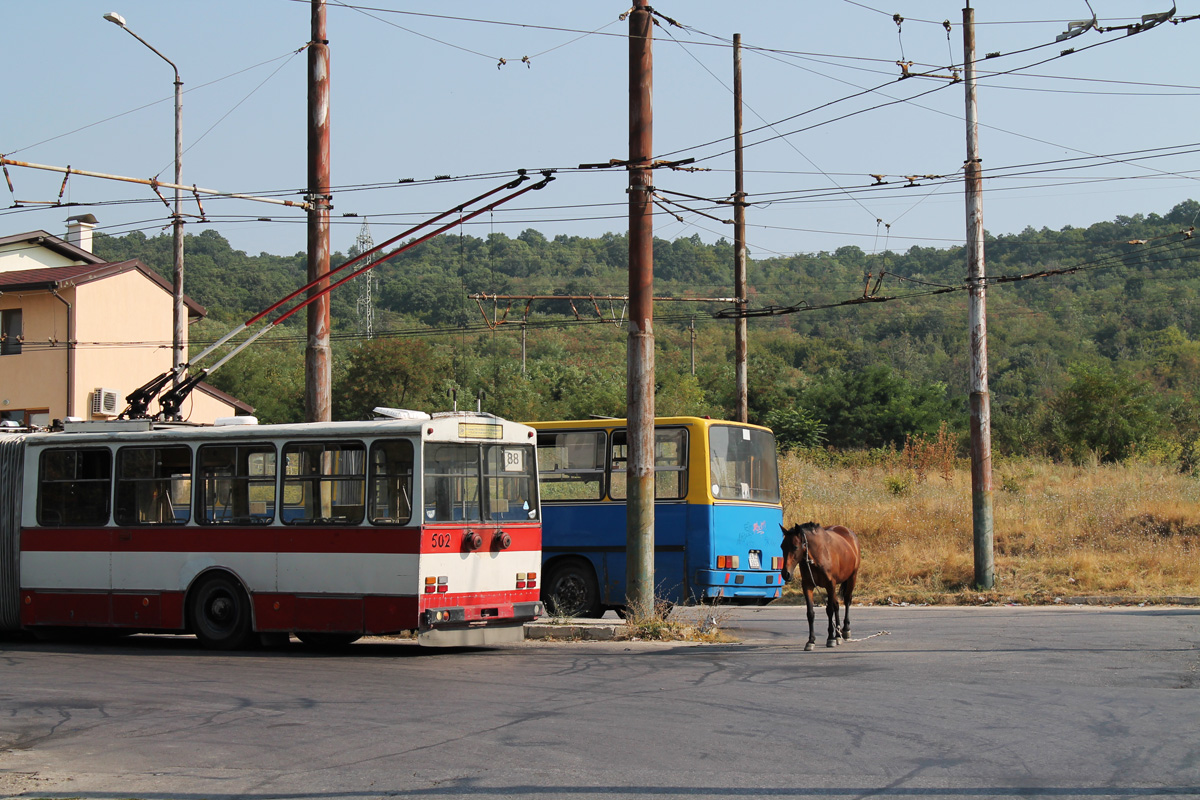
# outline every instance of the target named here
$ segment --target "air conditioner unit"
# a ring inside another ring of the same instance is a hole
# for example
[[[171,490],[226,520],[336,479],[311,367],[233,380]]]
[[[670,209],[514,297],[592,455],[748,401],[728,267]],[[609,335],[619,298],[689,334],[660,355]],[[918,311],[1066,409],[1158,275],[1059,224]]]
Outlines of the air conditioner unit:
[[[91,412],[93,416],[117,416],[120,412],[118,405],[120,397],[119,393],[116,389],[106,388],[96,388],[93,392],[91,406]]]

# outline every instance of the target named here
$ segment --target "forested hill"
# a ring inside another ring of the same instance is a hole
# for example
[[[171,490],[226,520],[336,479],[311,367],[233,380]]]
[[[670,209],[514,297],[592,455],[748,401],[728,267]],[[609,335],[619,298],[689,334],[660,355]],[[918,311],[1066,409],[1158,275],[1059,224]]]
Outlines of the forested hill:
[[[1168,211],[1053,231],[1046,228],[986,239],[987,275],[1000,280],[988,292],[990,373],[996,446],[1002,451],[1045,453],[1075,459],[1117,459],[1152,452],[1188,460],[1200,432],[1200,252],[1191,233],[1200,204],[1189,200]],[[445,409],[450,387],[465,405],[483,392],[485,408],[512,418],[532,419],[624,413],[625,330],[599,320],[623,313],[621,302],[537,301],[530,308],[524,373],[521,358],[522,302],[513,303],[503,326],[489,327],[470,293],[525,295],[626,295],[628,243],[624,234],[549,239],[529,229],[518,236],[443,236],[416,247],[376,269],[374,339],[359,336],[356,320],[357,280],[333,293],[336,417],[360,417],[375,405]],[[945,420],[955,433],[964,429],[969,355],[964,291],[965,261],[963,247],[870,253],[848,245],[830,253],[750,259],[750,308],[792,312],[751,318],[751,415],[797,443],[863,448],[902,443],[906,435],[930,435]],[[711,316],[729,303],[657,303],[657,412],[732,415],[732,323]],[[246,255],[211,229],[186,238],[187,292],[210,310],[210,319],[193,328],[193,344],[209,341],[305,282],[305,256]],[[213,376],[214,383],[256,405],[264,421],[300,418],[304,324],[299,324],[255,345]],[[662,297],[729,297],[732,293],[732,245],[725,241],[707,245],[697,237],[654,241],[655,295]],[[136,257],[169,276],[171,237],[132,233],[122,237],[96,236],[95,252],[111,261]],[[484,304],[488,318],[503,318],[509,303]],[[691,369],[693,318],[696,371]],[[865,295],[871,301],[837,306]]]

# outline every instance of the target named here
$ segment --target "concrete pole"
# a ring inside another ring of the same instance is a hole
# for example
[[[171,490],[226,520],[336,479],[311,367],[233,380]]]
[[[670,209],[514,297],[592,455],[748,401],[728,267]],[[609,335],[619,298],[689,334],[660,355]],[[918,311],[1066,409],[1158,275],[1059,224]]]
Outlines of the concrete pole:
[[[652,16],[647,0],[636,0],[630,14],[629,41],[629,291],[630,299],[627,382],[628,453],[627,470],[627,607],[633,616],[649,615],[654,608],[654,411],[653,257],[652,178]]]
[[[974,563],[975,586],[980,589],[991,589],[994,584],[992,482],[990,428],[990,400],[987,370],[986,298],[981,163],[979,155],[975,63],[974,13],[968,5],[963,11],[964,49],[964,73],[966,94],[967,158],[965,165],[968,277],[970,300],[969,318],[971,358],[970,413]]]
[[[326,36],[326,0],[311,0],[311,39],[308,49],[308,170],[307,181],[309,200],[312,206],[308,213],[307,238],[307,272],[310,282],[329,274],[330,264],[330,70],[329,48]],[[307,343],[305,355],[306,386],[305,401],[305,419],[310,422],[330,421],[331,415],[330,301],[327,293],[307,307]],[[328,287],[327,279],[310,289],[310,296]]]
[[[734,208],[734,293],[738,307],[745,310],[747,301],[745,220],[742,119],[742,65],[740,32],[733,35],[734,81],[735,177]],[[748,341],[747,320],[743,315],[735,318],[735,391],[736,419],[744,423],[748,421]]]

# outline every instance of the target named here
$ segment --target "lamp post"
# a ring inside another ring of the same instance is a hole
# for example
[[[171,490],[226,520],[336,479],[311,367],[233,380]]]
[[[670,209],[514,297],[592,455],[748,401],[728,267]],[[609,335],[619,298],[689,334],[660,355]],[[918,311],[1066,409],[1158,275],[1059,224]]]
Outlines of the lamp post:
[[[181,116],[181,82],[178,69],[172,61],[128,27],[124,18],[116,12],[110,12],[103,15],[104,19],[116,24],[169,64],[174,72],[174,184],[173,243],[173,313],[172,366],[177,367],[188,362],[184,344],[187,319],[183,301],[184,260],[183,255],[183,221],[181,211],[181,159],[182,155]],[[181,377],[177,373],[176,382]]]

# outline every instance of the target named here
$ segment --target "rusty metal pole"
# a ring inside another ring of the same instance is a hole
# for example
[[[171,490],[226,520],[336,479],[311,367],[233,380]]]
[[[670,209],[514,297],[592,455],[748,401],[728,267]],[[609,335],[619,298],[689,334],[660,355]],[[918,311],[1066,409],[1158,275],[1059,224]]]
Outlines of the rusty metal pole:
[[[629,18],[629,319],[627,383],[628,452],[627,475],[627,607],[635,617],[647,615],[654,609],[654,381],[653,286],[652,150],[652,15],[647,0],[636,0]]]
[[[328,274],[330,267],[330,92],[329,51],[326,36],[326,0],[311,0],[311,39],[308,49],[308,198],[312,206],[308,213],[307,238],[307,272],[310,282]],[[331,420],[330,300],[327,294],[312,303],[307,310],[307,343],[305,355],[306,388],[305,399],[305,420],[312,422]],[[329,283],[325,280],[310,289],[310,296],[325,289]]]
[[[737,306],[744,311],[747,303],[746,267],[747,255],[745,235],[745,196],[743,179],[742,90],[742,71],[741,36],[736,32],[733,37],[734,82],[735,174],[734,210],[734,290]],[[735,319],[735,391],[736,419],[744,423],[748,421],[748,341],[747,320],[743,315]]]
[[[990,589],[994,586],[992,481],[990,427],[990,400],[987,370],[986,298],[981,162],[979,155],[975,64],[974,14],[969,5],[963,9],[964,45],[964,74],[966,93],[967,157],[965,164],[968,276],[970,299],[969,317],[971,356],[970,413],[974,563],[975,586],[980,589]]]

